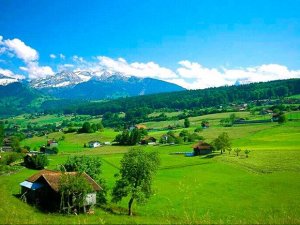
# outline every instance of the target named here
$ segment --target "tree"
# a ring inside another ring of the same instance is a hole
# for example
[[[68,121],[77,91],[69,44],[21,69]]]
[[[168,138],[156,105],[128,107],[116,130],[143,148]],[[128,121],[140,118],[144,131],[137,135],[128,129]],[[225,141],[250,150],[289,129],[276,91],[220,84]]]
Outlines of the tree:
[[[118,142],[120,146],[121,145],[135,145],[140,142],[140,141],[142,137],[145,132],[142,128],[141,130],[136,128],[131,131],[125,130],[120,134],[119,134],[116,136],[114,141]]]
[[[159,165],[159,158],[157,152],[146,152],[142,149],[138,148],[132,148],[126,153],[121,161],[120,175],[121,177],[117,180],[113,189],[112,196],[113,196],[112,201],[115,202],[119,202],[125,197],[129,196],[130,199],[128,203],[128,215],[132,216],[132,205],[135,199],[139,203],[145,202],[152,194],[152,190],[151,186],[153,177],[157,170]]]
[[[82,126],[83,127],[79,129],[78,132],[81,133],[93,133],[94,132],[92,128],[90,123],[88,122],[84,122]]]
[[[234,152],[236,153],[237,157],[241,151],[241,149],[237,148],[235,150],[234,148]]]
[[[184,127],[186,128],[190,127],[190,122],[188,118],[185,118],[184,121]]]
[[[65,163],[63,164],[63,168],[68,172],[76,171],[80,172],[84,172],[94,179],[98,179],[97,178],[101,173],[101,167],[102,163],[100,158],[96,157],[92,157],[83,155],[84,156],[73,156],[69,157]]]
[[[1,120],[0,123],[0,146],[4,145],[3,144],[4,134],[4,124]]]
[[[244,152],[246,156],[247,159],[248,157],[248,156],[250,152],[251,151],[246,149]]]
[[[34,155],[30,156],[28,155],[24,157],[24,163],[27,168],[36,169],[41,170],[39,169],[44,169],[45,166],[49,165],[49,161],[46,155],[42,154],[36,154],[38,155]]]
[[[98,202],[101,203],[106,203],[107,188],[105,180],[101,177],[102,172],[101,167],[102,163],[100,158],[96,157],[84,156],[72,156],[67,159],[67,160],[62,166],[61,170],[64,171],[71,172],[73,171],[84,172],[90,176],[92,178],[101,184],[102,190],[102,191],[97,193]]]
[[[231,146],[231,144],[230,139],[227,133],[225,132],[221,133],[213,142],[213,145],[216,149],[221,151],[221,153],[222,155],[225,150],[230,148]]]
[[[74,176],[75,175],[66,174],[62,174],[62,175],[59,181],[59,191],[61,195],[61,200],[60,211],[62,212],[66,212],[70,215],[71,209],[76,209],[77,212],[79,212],[80,208],[84,207],[84,202],[87,194],[91,192],[92,191],[92,187],[91,186],[82,175],[83,174],[79,173]]]
[[[278,123],[281,124],[286,122],[286,117],[284,113],[280,113],[278,117]]]

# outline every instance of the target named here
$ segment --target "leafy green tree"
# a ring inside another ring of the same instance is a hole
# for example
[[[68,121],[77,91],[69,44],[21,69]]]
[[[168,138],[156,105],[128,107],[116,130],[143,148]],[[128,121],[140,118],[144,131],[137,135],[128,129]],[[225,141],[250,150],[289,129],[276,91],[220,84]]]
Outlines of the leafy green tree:
[[[152,194],[152,183],[153,177],[157,170],[159,165],[159,158],[157,152],[145,152],[143,149],[137,148],[136,149],[132,148],[126,153],[121,161],[120,178],[117,180],[112,193],[112,202],[119,202],[125,197],[129,196],[128,209],[128,215],[132,216],[132,205],[135,199],[139,203],[144,203]]]
[[[251,151],[246,149],[244,152],[246,156],[247,159],[248,157],[248,156],[250,152]]]
[[[36,154],[38,155],[34,155],[30,156],[28,155],[24,157],[24,165],[28,168],[35,169],[39,169],[37,170],[44,169],[48,164],[49,166],[49,161],[46,155],[42,154]]]
[[[102,163],[100,158],[96,157],[92,157],[83,155],[84,156],[73,156],[69,157],[65,163],[63,164],[63,168],[65,168],[61,170],[65,170],[68,172],[75,171],[88,173],[87,174],[94,179],[97,179],[100,174],[102,173],[101,168]]]
[[[184,127],[186,128],[190,127],[190,122],[188,118],[185,118],[184,121]]]
[[[102,191],[97,193],[98,203],[103,204],[107,202],[106,197],[108,188],[107,188],[105,180],[101,177],[102,171],[101,167],[102,163],[100,158],[98,157],[82,156],[72,156],[67,159],[67,160],[62,166],[61,170],[64,171],[71,172],[73,171],[84,172],[99,183],[100,185],[101,183]]]
[[[120,134],[119,134],[116,136],[114,141],[118,142],[120,146],[121,145],[135,145],[140,142],[141,138],[142,138],[143,134],[145,131],[142,129],[140,130],[136,128],[131,131],[125,130]]]
[[[236,156],[239,156],[239,154],[241,151],[241,149],[237,148],[235,149],[234,150],[235,154],[236,152]]]
[[[84,122],[82,126],[83,127],[79,129],[78,132],[81,133],[93,133],[94,131],[92,128],[90,123],[88,122]]]
[[[4,145],[3,144],[4,134],[4,125],[3,121],[0,121],[0,146]]]
[[[225,132],[224,132],[220,134],[217,138],[213,140],[213,145],[216,149],[221,151],[221,154],[223,154],[223,152],[227,149],[231,148],[231,144],[230,139],[227,133]]]
[[[184,142],[188,141],[189,132],[187,130],[183,130],[179,133],[179,137],[181,137],[182,138]]]
[[[60,211],[64,213],[68,213],[69,215],[75,208],[78,213],[83,206],[84,208],[84,202],[87,194],[91,192],[92,191],[92,187],[91,186],[82,175],[83,174],[79,173],[74,176],[75,175],[66,174],[62,174],[62,175],[59,182],[59,191],[61,195],[61,200]]]
[[[194,132],[198,132],[197,133],[202,131],[203,130],[202,125],[201,127],[197,127],[194,131]]]
[[[233,124],[236,119],[236,115],[233,113],[231,114],[230,114],[229,118],[232,124]]]
[[[287,121],[286,117],[284,113],[280,113],[278,117],[278,123],[281,124],[286,122]]]

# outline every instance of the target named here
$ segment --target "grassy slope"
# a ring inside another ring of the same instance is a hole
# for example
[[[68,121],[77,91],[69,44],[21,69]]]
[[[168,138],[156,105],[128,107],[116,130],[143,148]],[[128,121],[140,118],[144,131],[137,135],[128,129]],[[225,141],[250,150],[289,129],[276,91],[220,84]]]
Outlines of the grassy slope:
[[[154,182],[155,194],[145,206],[134,205],[134,211],[138,214],[132,218],[125,215],[119,215],[119,211],[115,210],[117,214],[107,213],[100,209],[96,209],[95,215],[63,216],[52,214],[47,216],[22,202],[12,195],[19,192],[18,183],[36,171],[25,169],[16,174],[0,177],[0,204],[5,207],[0,207],[1,223],[98,223],[229,223],[296,223],[300,224],[300,191],[300,168],[299,164],[300,158],[299,152],[300,140],[300,122],[289,122],[283,125],[277,125],[276,123],[240,125],[229,128],[220,127],[218,121],[228,115],[217,114],[191,119],[196,127],[203,118],[208,119],[213,126],[200,133],[209,141],[216,137],[220,132],[227,131],[232,139],[234,147],[248,148],[252,151],[247,159],[242,152],[240,157],[236,157],[233,152],[211,158],[199,157],[185,157],[181,155],[170,155],[171,152],[186,151],[191,151],[191,144],[176,146],[146,146],[147,151],[160,151],[161,165]],[[65,161],[69,154],[85,154],[99,156],[103,158],[103,175],[108,182],[109,187],[113,186],[115,178],[113,176],[118,170],[120,160],[123,152],[127,151],[127,147],[119,147],[111,146],[95,149],[82,149],[82,143],[97,138],[110,141],[117,134],[110,129],[102,133],[88,134],[67,134],[65,141],[60,143],[60,155],[50,157],[51,164],[49,168],[53,168]],[[45,137],[25,140],[24,144],[35,145],[45,142]],[[160,136],[162,132],[152,132],[152,136]],[[127,204],[126,199],[119,204],[125,208]],[[59,138],[62,133],[50,134]]]

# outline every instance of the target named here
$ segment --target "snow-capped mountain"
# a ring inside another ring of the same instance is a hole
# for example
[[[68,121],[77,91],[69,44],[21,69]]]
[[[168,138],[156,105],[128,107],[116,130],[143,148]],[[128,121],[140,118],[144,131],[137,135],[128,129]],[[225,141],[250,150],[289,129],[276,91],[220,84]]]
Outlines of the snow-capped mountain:
[[[19,82],[19,80],[15,78],[3,75],[4,74],[0,74],[0,85],[5,86],[12,83]]]
[[[64,71],[52,76],[50,76],[40,79],[33,80],[30,84],[32,88],[38,89],[43,93],[47,95],[51,95],[58,98],[73,99],[102,99],[141,95],[184,90],[185,89],[177,85],[156,79],[146,78],[140,78],[133,76],[126,76],[121,73],[112,73],[107,71],[97,72],[89,72],[85,71],[69,72]]]
[[[86,82],[90,80],[101,81],[110,82],[114,82],[114,80],[122,80],[126,81],[130,78],[121,73],[111,73],[107,71],[100,72],[78,71],[73,72],[67,71],[62,71],[62,72],[43,78],[33,80],[30,82],[31,86],[31,87],[40,89],[45,88],[52,88],[73,87],[80,83]]]
[[[54,75],[48,76],[44,78],[36,79],[32,80],[30,83],[32,87],[40,89],[43,88],[53,88],[64,87],[75,86],[76,84],[88,81],[91,77],[91,73],[87,72],[80,72],[82,71],[76,72],[72,72],[64,71]]]

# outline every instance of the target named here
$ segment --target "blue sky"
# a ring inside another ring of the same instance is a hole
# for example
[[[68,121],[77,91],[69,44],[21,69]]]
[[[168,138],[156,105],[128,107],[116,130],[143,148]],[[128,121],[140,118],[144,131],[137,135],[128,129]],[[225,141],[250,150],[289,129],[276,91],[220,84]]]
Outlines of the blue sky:
[[[0,0],[0,70],[7,75],[24,76],[32,79],[53,74],[61,70],[86,70],[99,71],[107,69],[113,72],[120,72],[143,77],[148,76],[161,79],[180,84],[188,88],[200,88],[232,84],[237,80],[251,82],[300,76],[300,1],[278,0],[245,0],[231,1],[171,0],[87,1],[47,1],[43,0],[27,1]]]

